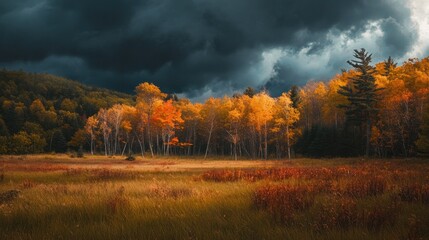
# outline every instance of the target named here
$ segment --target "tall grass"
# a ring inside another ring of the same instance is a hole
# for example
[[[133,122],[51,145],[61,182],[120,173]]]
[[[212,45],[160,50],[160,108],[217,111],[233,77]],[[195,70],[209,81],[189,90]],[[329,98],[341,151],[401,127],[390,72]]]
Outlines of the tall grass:
[[[286,167],[242,169],[224,169],[204,171],[198,168],[176,171],[166,170],[140,171],[138,167],[128,169],[123,164],[108,166],[102,164],[91,166],[62,163],[61,169],[44,166],[50,171],[45,171],[41,168],[34,170],[11,166],[0,185],[0,193],[12,190],[19,190],[18,197],[10,201],[0,204],[0,239],[429,239],[429,205],[426,201],[428,179],[427,175],[428,165],[422,161],[409,164],[401,162],[363,162],[338,164],[324,159],[318,167],[299,163]],[[175,159],[175,164],[180,167],[181,161]],[[273,166],[284,165],[275,162]],[[216,161],[216,169],[221,166]],[[313,160],[305,160],[312,164]]]

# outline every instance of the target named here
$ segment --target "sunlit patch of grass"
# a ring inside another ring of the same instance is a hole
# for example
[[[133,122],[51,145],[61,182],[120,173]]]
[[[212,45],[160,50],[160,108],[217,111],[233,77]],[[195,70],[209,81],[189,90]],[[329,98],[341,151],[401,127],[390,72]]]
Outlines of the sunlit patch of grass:
[[[404,161],[365,161],[358,159],[315,160],[309,159],[281,162],[267,165],[263,162],[241,162],[238,168],[233,168],[223,160],[211,161],[172,159],[153,160],[158,163],[171,162],[175,164],[157,164],[158,170],[148,170],[149,160],[136,159],[137,164],[115,163],[118,159],[106,159],[99,157],[91,164],[78,164],[72,161],[91,161],[89,156],[82,160],[60,160],[54,154],[49,161],[65,165],[65,169],[45,172],[39,171],[8,170],[4,180],[0,185],[0,193],[15,189],[20,190],[18,197],[0,206],[0,239],[425,239],[429,238],[429,206],[424,201],[425,187],[429,182],[426,163],[417,160],[407,165]],[[219,181],[201,178],[207,172],[220,177]],[[225,180],[226,173],[237,174],[233,181]],[[33,161],[29,155],[24,161]],[[111,161],[106,166],[104,160]]]

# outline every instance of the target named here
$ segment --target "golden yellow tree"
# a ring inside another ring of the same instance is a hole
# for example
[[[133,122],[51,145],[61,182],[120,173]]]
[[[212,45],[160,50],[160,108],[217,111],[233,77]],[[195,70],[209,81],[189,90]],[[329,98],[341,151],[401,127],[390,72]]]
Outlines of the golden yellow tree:
[[[262,92],[255,95],[251,98],[250,104],[250,108],[249,121],[255,128],[255,129],[259,134],[259,150],[261,157],[268,159],[268,126],[269,122],[273,117],[274,106],[275,102],[273,98],[269,96],[267,92]],[[262,148],[262,142],[264,143],[264,148]],[[262,141],[262,135],[264,137],[264,141]]]
[[[279,97],[278,97],[274,106],[275,114],[275,125],[277,130],[284,132],[284,136],[286,141],[287,153],[288,158],[291,159],[291,140],[294,136],[294,131],[291,131],[291,127],[299,120],[300,113],[297,109],[293,107],[293,103],[291,99],[289,94],[285,93],[281,93],[283,94]]]
[[[196,154],[197,128],[198,124],[202,120],[201,116],[202,104],[198,103],[193,103],[188,99],[181,99],[174,105],[181,111],[184,122],[185,139],[185,143],[187,143],[187,154],[190,155],[191,153],[191,146],[192,148],[192,154]]]
[[[228,135],[229,133],[230,141],[233,143],[234,155],[235,160],[237,160],[237,146],[240,140],[240,135],[239,130],[241,126],[243,123],[243,119],[245,108],[244,102],[242,97],[238,97],[230,100],[231,104],[230,109],[228,109],[228,115],[227,117],[230,130],[228,131],[227,129]]]
[[[84,128],[87,134],[89,134],[90,138],[90,151],[93,156],[94,153],[94,142],[96,138],[97,129],[99,124],[99,121],[96,116],[92,116],[87,119],[87,120]]]

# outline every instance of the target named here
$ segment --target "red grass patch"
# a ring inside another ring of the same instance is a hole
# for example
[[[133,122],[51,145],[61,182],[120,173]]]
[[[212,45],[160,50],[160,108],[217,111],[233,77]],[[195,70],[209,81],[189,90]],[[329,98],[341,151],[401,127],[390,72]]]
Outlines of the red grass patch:
[[[260,209],[265,209],[281,221],[287,223],[291,223],[296,213],[297,213],[309,208],[313,204],[314,196],[311,191],[307,188],[303,186],[299,187],[287,185],[267,185],[269,186],[262,187],[256,190],[253,199],[255,206]]]
[[[277,168],[265,169],[247,170],[233,169],[213,170],[205,172],[201,175],[201,179],[205,181],[223,182],[240,181],[238,180],[255,181],[266,179],[275,181],[279,181],[291,178],[302,179],[332,180],[334,180],[345,177],[350,177],[354,176],[358,174],[355,169],[347,167],[327,168],[306,168],[292,167],[290,168]]]
[[[401,187],[398,194],[399,198],[403,201],[410,202],[420,202],[424,204],[429,204],[429,185],[427,184],[421,185],[423,184],[413,184],[409,185],[406,185]]]
[[[372,196],[382,195],[386,189],[387,185],[387,181],[384,178],[380,177],[372,177],[362,176],[359,179],[355,179],[348,183],[345,188],[343,193],[351,197],[357,198],[361,198],[365,197]]]

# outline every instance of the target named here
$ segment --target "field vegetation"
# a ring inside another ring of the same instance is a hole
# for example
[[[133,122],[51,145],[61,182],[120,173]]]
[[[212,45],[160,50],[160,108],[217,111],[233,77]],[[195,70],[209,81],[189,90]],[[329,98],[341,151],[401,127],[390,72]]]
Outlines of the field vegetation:
[[[7,239],[429,239],[429,167],[425,160],[417,159],[384,160],[370,159],[308,159],[273,161],[242,161],[187,159],[175,158],[145,159],[138,157],[133,163],[120,158],[96,157],[74,158],[64,155],[35,155],[31,156],[2,156],[0,167],[0,239]]]

